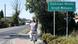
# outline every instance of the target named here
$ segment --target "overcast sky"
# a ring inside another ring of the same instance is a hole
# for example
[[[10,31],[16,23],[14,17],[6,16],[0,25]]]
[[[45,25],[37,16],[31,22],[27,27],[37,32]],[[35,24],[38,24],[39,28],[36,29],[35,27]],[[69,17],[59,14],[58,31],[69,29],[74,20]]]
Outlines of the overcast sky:
[[[6,16],[12,16],[14,11],[12,6],[13,4],[13,0],[0,0],[0,10],[3,10],[4,12],[4,4],[6,4]],[[34,14],[29,13],[29,11],[26,11],[25,8],[25,0],[20,0],[21,4],[20,7],[21,5],[21,12],[19,16],[21,18],[31,19]],[[63,0],[66,1],[75,1],[76,3],[76,10],[78,13],[78,0]]]

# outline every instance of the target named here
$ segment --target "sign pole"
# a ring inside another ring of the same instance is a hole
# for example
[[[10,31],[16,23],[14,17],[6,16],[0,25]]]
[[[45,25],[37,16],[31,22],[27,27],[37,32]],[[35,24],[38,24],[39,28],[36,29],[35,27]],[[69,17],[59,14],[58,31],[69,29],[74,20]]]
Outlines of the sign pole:
[[[55,10],[53,13],[53,25],[54,23],[53,28],[54,30],[53,31],[54,37],[55,35]]]
[[[55,11],[53,11],[53,34],[55,37]],[[55,44],[55,39],[54,42],[53,44]]]
[[[66,14],[66,37],[68,37],[68,11]]]

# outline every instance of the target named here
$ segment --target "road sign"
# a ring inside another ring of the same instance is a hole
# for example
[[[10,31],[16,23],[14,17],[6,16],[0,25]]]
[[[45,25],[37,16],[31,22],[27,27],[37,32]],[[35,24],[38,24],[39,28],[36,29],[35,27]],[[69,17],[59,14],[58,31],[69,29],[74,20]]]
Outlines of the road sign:
[[[54,11],[75,11],[76,10],[75,3],[76,2],[48,2],[48,11],[51,11],[49,12]]]

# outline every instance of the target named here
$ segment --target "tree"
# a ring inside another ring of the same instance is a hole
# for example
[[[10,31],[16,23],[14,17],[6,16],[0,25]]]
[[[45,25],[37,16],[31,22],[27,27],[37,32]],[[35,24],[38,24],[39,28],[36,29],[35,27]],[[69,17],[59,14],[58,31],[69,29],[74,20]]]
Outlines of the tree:
[[[4,17],[3,11],[1,9],[0,14],[0,19]]]
[[[12,20],[14,25],[18,26],[19,24],[19,16],[18,18],[19,12],[17,12],[13,15]]]
[[[30,10],[30,13],[34,12],[36,17],[42,25],[45,25],[45,24],[43,24],[45,22],[46,19],[44,19],[46,17],[46,13],[48,12],[46,11],[47,6],[45,6],[47,3],[46,3],[46,0],[26,0],[26,10]],[[44,28],[44,26],[41,27]],[[43,30],[44,31],[44,29]],[[43,19],[44,19],[44,20]]]
[[[48,8],[46,0],[26,0],[26,10],[29,10],[30,11],[30,13],[34,12],[36,17],[37,17],[38,20],[42,24],[42,32],[49,33],[53,34],[53,12],[48,12],[47,8]],[[64,20],[65,14],[64,12],[58,12],[56,11],[55,13],[57,14],[55,16],[57,17],[55,19],[56,19],[56,24],[55,25],[56,25],[56,34],[59,35],[63,34],[64,35],[66,31],[65,28],[66,28],[66,25],[65,25],[66,24],[66,21]],[[72,16],[74,16],[73,12],[69,12],[69,14],[72,14],[72,15],[70,15],[73,18]],[[71,27],[70,27],[71,28]],[[71,30],[72,30],[72,29]]]
[[[20,8],[20,2],[19,4],[20,0],[14,0],[13,7],[13,8],[15,12],[13,15],[12,20],[13,18],[13,24],[15,25],[19,25],[19,20]]]

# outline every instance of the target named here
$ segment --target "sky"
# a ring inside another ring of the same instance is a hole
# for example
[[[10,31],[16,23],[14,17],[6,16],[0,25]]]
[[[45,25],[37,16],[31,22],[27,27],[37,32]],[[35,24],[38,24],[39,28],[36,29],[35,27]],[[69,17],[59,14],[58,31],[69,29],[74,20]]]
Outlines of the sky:
[[[14,12],[13,8],[13,4],[14,0],[0,0],[0,10],[3,10],[4,12],[4,4],[6,4],[6,16],[12,16]],[[20,5],[21,11],[19,17],[21,18],[32,19],[32,16],[34,16],[34,13],[30,13],[30,12],[25,10],[25,4],[26,0],[20,0],[21,4]],[[78,12],[78,0],[63,0],[66,1],[75,1],[76,3],[76,12]]]
[[[14,12],[13,5],[15,1],[13,0],[0,0],[0,10],[1,10],[5,11],[4,8],[4,4],[6,4],[6,12],[6,16],[10,16],[9,17],[13,15]],[[20,6],[21,10],[20,8],[21,11],[19,17],[21,18],[32,19],[32,17],[34,14],[29,12],[29,11],[24,10],[27,8],[25,8],[25,4],[26,0],[19,0],[20,3],[21,1]]]

